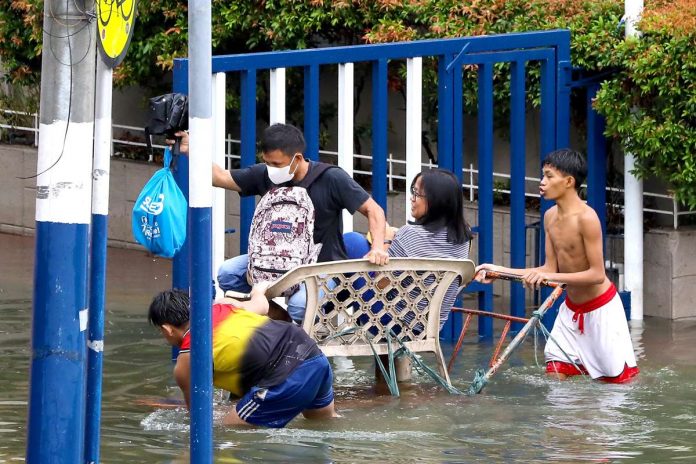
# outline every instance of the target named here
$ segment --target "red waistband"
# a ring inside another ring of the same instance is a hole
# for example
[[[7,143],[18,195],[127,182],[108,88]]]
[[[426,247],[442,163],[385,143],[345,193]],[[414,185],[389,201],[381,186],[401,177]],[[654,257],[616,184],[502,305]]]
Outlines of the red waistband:
[[[602,307],[611,301],[617,293],[617,290],[613,283],[604,293],[593,299],[580,304],[573,303],[567,296],[565,302],[567,307],[572,311],[576,313],[587,313]]]

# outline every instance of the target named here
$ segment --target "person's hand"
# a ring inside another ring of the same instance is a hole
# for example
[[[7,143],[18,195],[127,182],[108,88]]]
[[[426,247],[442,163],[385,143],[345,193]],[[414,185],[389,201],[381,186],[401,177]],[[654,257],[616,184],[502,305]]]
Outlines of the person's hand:
[[[268,281],[263,281],[254,285],[250,293],[250,296],[264,296],[265,298],[265,294],[268,289],[272,284],[272,282]]]
[[[549,280],[548,275],[544,273],[534,270],[525,273],[522,277],[524,286],[530,289],[537,289],[541,287],[543,283]]]
[[[498,272],[499,267],[495,265],[487,263],[478,265],[475,269],[474,279],[478,282],[486,284],[492,283],[496,279],[488,278],[486,274],[488,270],[489,271]]]
[[[383,265],[387,264],[389,261],[389,256],[387,252],[382,249],[378,248],[372,248],[364,257],[364,259],[368,259],[372,264]]]
[[[189,151],[189,135],[187,131],[179,131],[174,134],[174,136],[180,138],[179,153],[187,156]],[[170,149],[173,149],[173,145],[175,144],[175,139],[165,139],[166,144],[170,146]]]

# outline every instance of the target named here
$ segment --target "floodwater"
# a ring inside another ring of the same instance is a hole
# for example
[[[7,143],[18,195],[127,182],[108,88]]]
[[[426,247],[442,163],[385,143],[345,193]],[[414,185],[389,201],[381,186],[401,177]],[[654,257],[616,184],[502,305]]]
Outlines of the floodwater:
[[[403,387],[401,399],[375,393],[372,384],[373,365],[369,359],[335,360],[337,405],[343,418],[325,422],[310,422],[299,417],[283,430],[215,428],[214,441],[216,463],[259,462],[338,463],[392,462],[407,463],[622,462],[631,463],[696,462],[696,320],[674,322],[648,318],[641,327],[631,328],[642,374],[630,385],[605,385],[582,379],[562,383],[545,378],[535,363],[534,343],[527,343],[478,397],[451,396],[417,373],[414,384]],[[188,416],[182,409],[160,409],[143,403],[179,397],[171,378],[170,350],[145,317],[150,296],[169,284],[169,263],[135,251],[109,249],[109,257],[101,454],[103,463],[188,463]],[[33,239],[0,234],[0,463],[24,461],[30,344]],[[492,347],[471,337],[466,343],[453,372],[453,383],[464,390],[469,384],[475,368],[486,362]],[[222,414],[226,405],[216,404],[216,415]],[[446,357],[453,347],[445,346]]]

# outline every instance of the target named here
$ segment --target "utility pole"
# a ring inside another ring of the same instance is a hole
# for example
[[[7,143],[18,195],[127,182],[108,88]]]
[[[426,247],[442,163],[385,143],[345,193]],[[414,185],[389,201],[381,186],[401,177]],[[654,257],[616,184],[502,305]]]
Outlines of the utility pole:
[[[631,299],[631,320],[643,320],[643,186],[643,182],[632,173],[635,166],[635,156],[630,153],[625,153],[624,164],[624,250],[625,284],[626,290],[630,291]],[[625,34],[627,39],[639,37],[640,34],[636,27],[643,9],[643,0],[625,0]]]
[[[85,406],[86,329],[88,320],[87,297],[88,239],[89,235],[94,113],[95,52],[96,27],[94,21],[94,2],[86,0],[46,0],[44,6],[42,70],[36,205],[36,256],[34,278],[31,373],[28,415],[27,463],[78,463],[83,461]]]

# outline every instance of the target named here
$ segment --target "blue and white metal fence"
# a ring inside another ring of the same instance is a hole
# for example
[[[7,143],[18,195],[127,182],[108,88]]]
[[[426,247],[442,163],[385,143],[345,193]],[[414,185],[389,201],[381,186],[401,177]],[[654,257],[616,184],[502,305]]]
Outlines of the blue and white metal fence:
[[[460,178],[464,163],[462,93],[462,66],[475,66],[478,70],[478,142],[479,262],[493,261],[493,90],[493,66],[498,63],[511,64],[512,100],[511,123],[512,137],[512,178],[516,200],[512,203],[511,248],[511,263],[516,266],[525,262],[524,211],[523,191],[524,183],[524,160],[532,156],[541,161],[543,155],[568,143],[570,56],[570,33],[564,30],[553,31],[346,47],[222,56],[212,57],[212,72],[239,73],[241,83],[241,167],[256,163],[257,104],[256,91],[259,72],[271,72],[272,88],[279,88],[277,73],[282,69],[295,67],[304,69],[304,131],[307,142],[307,157],[318,159],[320,79],[321,67],[338,65],[339,125],[339,165],[352,172],[353,158],[342,154],[350,151],[348,141],[353,135],[343,132],[352,122],[352,100],[348,94],[352,73],[350,66],[354,63],[368,63],[372,70],[372,196],[386,211],[388,140],[388,62],[403,59],[407,64],[407,151],[409,160],[420,159],[421,61],[425,57],[434,57],[438,63],[438,162],[440,167],[454,171]],[[525,153],[525,90],[526,63],[539,63],[541,78],[541,153]],[[246,252],[248,233],[255,203],[253,198],[241,198],[240,203],[240,252]],[[185,59],[176,59],[174,71],[174,86],[176,91],[185,91],[189,62]],[[477,285],[481,309],[492,310],[492,290],[491,286]],[[515,288],[511,304],[513,315],[524,315],[524,295],[521,289]],[[492,324],[483,317],[479,323],[479,333],[486,338],[492,335]],[[407,163],[407,179],[418,171]],[[271,108],[279,106],[272,93]]]

